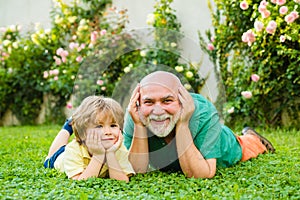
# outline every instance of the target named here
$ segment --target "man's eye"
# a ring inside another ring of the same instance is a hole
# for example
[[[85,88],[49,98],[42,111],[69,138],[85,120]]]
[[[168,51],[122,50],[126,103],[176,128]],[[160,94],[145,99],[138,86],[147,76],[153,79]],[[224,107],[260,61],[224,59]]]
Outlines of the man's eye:
[[[144,104],[147,105],[151,105],[154,104],[150,101],[145,101]]]

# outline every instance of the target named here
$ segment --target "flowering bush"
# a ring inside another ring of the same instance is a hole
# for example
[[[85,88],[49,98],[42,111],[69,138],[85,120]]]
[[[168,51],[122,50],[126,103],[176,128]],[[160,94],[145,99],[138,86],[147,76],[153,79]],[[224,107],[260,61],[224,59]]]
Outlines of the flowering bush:
[[[201,89],[205,82],[206,78],[199,76],[199,63],[192,62],[184,63],[180,61],[182,49],[179,46],[180,41],[183,37],[183,33],[181,31],[181,25],[176,16],[175,10],[171,8],[172,0],[157,0],[154,6],[154,12],[147,16],[147,24],[154,27],[155,49],[150,47],[145,51],[141,51],[142,62],[151,66],[161,65],[170,67],[170,71],[177,73],[183,77],[181,78],[186,80],[185,87],[189,90],[199,93]]]
[[[38,25],[36,26],[36,30],[21,35],[18,27],[8,28],[1,29],[0,42],[1,63],[0,72],[1,88],[0,92],[1,102],[1,116],[10,108],[13,112],[22,123],[33,123],[40,111],[43,101],[43,97],[46,93],[50,97],[49,104],[51,112],[47,119],[53,121],[60,121],[65,118],[63,109],[67,106],[68,109],[73,107],[68,101],[72,93],[74,83],[86,74],[76,74],[83,71],[79,70],[86,58],[96,56],[104,52],[114,51],[113,54],[117,55],[115,51],[122,52],[124,48],[129,47],[134,42],[129,35],[122,32],[127,20],[126,11],[108,7],[111,1],[102,1],[75,0],[67,4],[60,0],[54,0],[54,7],[51,13],[52,21],[52,25],[51,29],[45,29]],[[93,94],[97,92],[99,94],[108,95],[111,93],[118,76],[122,75],[124,67],[128,65],[130,61],[132,53],[121,58],[114,60],[106,66],[107,70],[101,74],[102,79],[97,80],[86,78],[88,83],[80,85],[83,87],[88,85],[91,86]],[[121,43],[114,49],[111,48],[117,40]],[[91,84],[88,80],[95,81]],[[84,91],[81,87],[78,91]],[[90,63],[95,66],[97,63]],[[74,89],[78,89],[76,84]],[[81,95],[90,95],[90,93]]]
[[[245,125],[257,125],[261,124],[278,125],[290,125],[299,126],[299,111],[300,81],[299,77],[300,71],[299,27],[299,1],[295,0],[247,1],[249,0],[233,1],[229,1],[215,0],[217,11],[215,13],[212,9],[212,14],[214,29],[214,33],[207,31],[208,38],[215,38],[207,43],[214,45],[214,49],[208,48],[204,38],[200,36],[200,43],[215,64],[215,67],[220,74],[220,80],[225,89],[220,94],[226,97],[227,102],[223,109],[225,118],[228,123],[237,123],[243,120]]]

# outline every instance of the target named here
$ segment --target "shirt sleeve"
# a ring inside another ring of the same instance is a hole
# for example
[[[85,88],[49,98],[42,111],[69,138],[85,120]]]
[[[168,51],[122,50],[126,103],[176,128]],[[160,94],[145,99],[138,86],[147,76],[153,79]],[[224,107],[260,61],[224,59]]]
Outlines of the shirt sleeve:
[[[116,157],[119,162],[121,168],[124,173],[128,176],[134,175],[135,173],[135,171],[134,171],[132,166],[128,159],[129,153],[125,146],[123,144],[118,151],[116,153]]]
[[[217,111],[213,104],[206,99],[200,95],[193,95],[194,100],[195,104],[195,111],[190,121],[190,129],[193,136],[195,145],[201,153],[206,159],[213,158],[217,158],[222,157],[220,147],[221,149],[221,137],[220,137],[222,130],[222,126],[219,120],[219,116]]]
[[[80,146],[79,145],[76,141],[73,141],[66,145],[64,157],[63,162],[65,172],[68,177],[69,178],[70,178],[78,174],[83,172],[85,168],[84,156],[82,154],[80,150]]]
[[[131,145],[133,136],[134,128],[134,124],[132,119],[128,111],[126,110],[125,116],[124,119],[124,125],[123,132],[124,142],[123,142],[126,148],[129,149]]]
[[[72,119],[70,116],[70,118],[66,120],[62,128],[63,129],[67,130],[71,136],[73,133],[72,123]]]

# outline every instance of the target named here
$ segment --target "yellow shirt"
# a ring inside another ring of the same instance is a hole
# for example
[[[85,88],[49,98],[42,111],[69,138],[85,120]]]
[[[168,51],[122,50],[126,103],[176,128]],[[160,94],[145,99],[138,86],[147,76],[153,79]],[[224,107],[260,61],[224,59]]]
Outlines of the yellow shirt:
[[[91,157],[88,152],[86,148],[82,145],[78,145],[80,144],[75,140],[74,140],[67,144],[64,152],[60,155],[59,155],[54,164],[54,168],[62,172],[66,173],[69,179],[70,178],[84,171],[88,165],[91,159]],[[122,144],[120,148],[116,151],[116,158],[119,162],[121,168],[126,175],[129,176],[135,173],[128,159],[129,152],[128,151],[124,145]],[[99,174],[99,177],[106,177],[108,174],[108,168],[106,164],[105,163]]]

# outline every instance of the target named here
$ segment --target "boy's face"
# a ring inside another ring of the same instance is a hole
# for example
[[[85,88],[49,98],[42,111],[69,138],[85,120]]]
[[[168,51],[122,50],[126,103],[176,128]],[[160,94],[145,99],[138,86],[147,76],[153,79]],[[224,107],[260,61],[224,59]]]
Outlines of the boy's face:
[[[119,135],[121,132],[120,126],[117,124],[111,115],[107,115],[107,113],[102,113],[98,115],[97,116],[97,124],[90,128],[93,128],[99,130],[97,131],[100,135],[101,141],[102,144],[105,149],[109,149],[112,146],[118,141]]]

